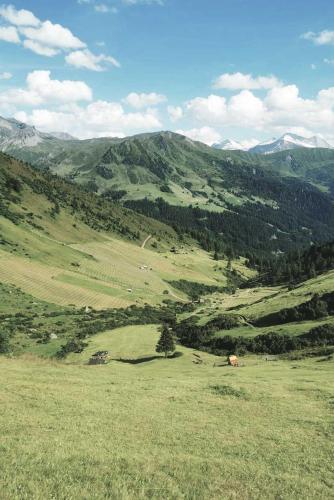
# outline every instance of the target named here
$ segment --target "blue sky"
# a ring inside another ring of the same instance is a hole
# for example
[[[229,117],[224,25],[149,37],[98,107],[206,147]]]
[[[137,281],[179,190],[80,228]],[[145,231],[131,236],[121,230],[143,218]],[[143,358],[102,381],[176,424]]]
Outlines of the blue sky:
[[[228,137],[253,142],[288,131],[309,135],[317,133],[334,142],[334,6],[330,0],[306,1],[296,0],[274,2],[258,0],[60,0],[53,2],[39,0],[20,1],[0,6],[0,114],[26,121],[45,131],[65,130],[83,138],[106,135],[125,135],[162,129],[179,131],[210,144]]]

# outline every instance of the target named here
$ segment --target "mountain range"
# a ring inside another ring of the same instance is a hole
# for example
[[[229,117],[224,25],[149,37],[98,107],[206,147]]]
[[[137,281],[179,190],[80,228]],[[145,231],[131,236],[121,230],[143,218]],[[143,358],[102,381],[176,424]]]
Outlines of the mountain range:
[[[76,137],[64,132],[56,132],[44,133],[31,126],[12,118],[6,119],[0,116],[0,150],[5,151],[15,148],[32,148],[44,142],[50,146],[55,144],[55,139],[62,141],[79,141]],[[289,133],[285,133],[278,139],[274,138],[257,144],[254,146],[246,146],[240,142],[232,139],[227,139],[219,143],[213,144],[212,148],[229,151],[247,151],[253,153],[266,155],[278,152],[300,148],[315,148],[334,149],[332,145],[319,136],[315,136],[307,138],[300,135]],[[109,140],[118,140],[109,138]],[[91,139],[95,141],[99,139]],[[108,141],[108,138],[103,139]],[[87,141],[80,141],[82,143]]]
[[[229,139],[222,141],[224,142],[214,144],[213,147],[217,149],[228,150],[239,150],[248,151],[252,153],[267,155],[283,151],[301,148],[318,148],[333,149],[333,147],[325,140],[319,136],[315,136],[308,138],[298,135],[290,133],[286,133],[277,139],[275,138],[265,141],[249,148],[234,140]]]
[[[0,149],[19,160],[29,163],[37,169],[50,172],[82,186],[86,192],[96,193],[136,211],[170,225],[181,233],[189,233],[207,249],[228,247],[243,255],[251,253],[278,253],[316,242],[326,241],[330,235],[334,239],[334,150],[321,148],[301,148],[269,154],[259,154],[242,151],[220,150],[171,132],[148,133],[126,138],[103,138],[80,140],[68,137],[58,138],[12,119],[0,119]]]

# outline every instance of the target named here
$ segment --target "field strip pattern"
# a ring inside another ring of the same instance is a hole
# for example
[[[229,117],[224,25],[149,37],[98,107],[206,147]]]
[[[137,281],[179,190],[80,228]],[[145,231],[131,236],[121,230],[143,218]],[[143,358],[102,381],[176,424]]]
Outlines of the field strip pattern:
[[[82,263],[85,274],[91,275],[95,275],[100,279],[107,281],[112,280],[117,282],[122,286],[131,283],[135,286],[141,287],[143,283],[143,270],[150,271],[150,285],[152,285],[160,291],[167,287],[161,281],[162,279],[169,280],[176,280],[180,277],[192,281],[205,282],[209,284],[216,284],[211,275],[212,271],[209,267],[207,257],[205,262],[202,255],[197,253],[191,254],[165,255],[156,253],[118,240],[108,242],[79,244],[70,245],[72,248],[87,253],[93,254],[99,262],[86,261]],[[199,269],[194,270],[195,267]]]
[[[63,275],[63,271],[55,267],[51,267],[22,258],[5,254],[0,254],[0,281],[20,287],[24,291],[41,300],[65,306],[71,304],[79,307],[83,307],[87,305],[96,308],[115,308],[126,307],[134,302],[98,292],[96,291],[57,280],[57,276]]]

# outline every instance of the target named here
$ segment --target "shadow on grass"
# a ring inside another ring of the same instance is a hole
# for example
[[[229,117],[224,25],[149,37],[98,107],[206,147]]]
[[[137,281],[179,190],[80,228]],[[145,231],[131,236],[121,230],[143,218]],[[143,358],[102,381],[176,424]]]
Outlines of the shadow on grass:
[[[165,357],[164,356],[154,355],[155,356],[151,356],[133,359],[128,359],[122,358],[116,359],[114,360],[122,363],[131,364],[135,365],[148,362],[153,361],[157,359],[165,359]],[[167,358],[167,360],[178,358],[184,355],[180,352],[175,352],[175,353]]]

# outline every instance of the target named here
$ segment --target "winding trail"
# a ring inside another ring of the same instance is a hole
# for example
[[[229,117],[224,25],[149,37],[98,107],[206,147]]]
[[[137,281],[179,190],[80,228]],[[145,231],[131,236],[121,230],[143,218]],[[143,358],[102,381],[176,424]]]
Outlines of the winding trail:
[[[144,249],[146,245],[152,237],[152,235],[149,235],[144,241],[141,246],[142,249]]]

